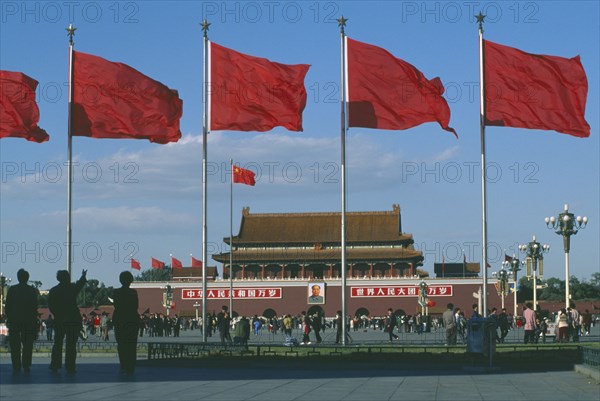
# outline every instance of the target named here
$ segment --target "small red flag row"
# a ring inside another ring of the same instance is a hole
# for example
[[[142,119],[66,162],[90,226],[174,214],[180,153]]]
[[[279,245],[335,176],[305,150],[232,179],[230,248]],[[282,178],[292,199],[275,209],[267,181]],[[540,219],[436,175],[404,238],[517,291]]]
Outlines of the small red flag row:
[[[151,258],[151,267],[154,269],[164,269],[165,263],[155,258]],[[171,257],[171,269],[179,269],[183,268],[182,262],[176,258]],[[203,265],[202,261],[195,259],[192,255],[191,260],[191,268],[201,268]],[[137,270],[141,270],[141,265],[139,261],[131,257],[131,268]]]

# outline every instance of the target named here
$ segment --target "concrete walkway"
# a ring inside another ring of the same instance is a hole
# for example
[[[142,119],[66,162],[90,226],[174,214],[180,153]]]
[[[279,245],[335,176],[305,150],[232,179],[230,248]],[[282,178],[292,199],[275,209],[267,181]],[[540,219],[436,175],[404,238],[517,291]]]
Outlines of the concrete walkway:
[[[214,366],[205,366],[206,362],[157,364],[141,360],[135,373],[131,378],[118,374],[118,360],[114,357],[78,357],[77,374],[69,375],[64,371],[54,374],[48,370],[49,357],[36,357],[30,374],[13,374],[9,358],[3,356],[0,360],[0,400],[161,400],[308,400],[312,401],[333,400],[536,400],[544,401],[561,400],[600,400],[600,383],[573,371],[522,373],[501,372],[487,373],[472,373],[459,369],[451,373],[394,364],[346,363],[329,362],[316,366],[287,361],[277,362],[249,360],[229,366],[225,362]]]

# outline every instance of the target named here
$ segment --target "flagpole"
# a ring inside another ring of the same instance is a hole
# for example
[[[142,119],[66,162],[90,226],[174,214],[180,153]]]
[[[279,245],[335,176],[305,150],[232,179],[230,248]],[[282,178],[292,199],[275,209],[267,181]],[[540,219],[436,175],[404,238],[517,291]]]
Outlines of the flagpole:
[[[347,20],[342,16],[338,20],[338,26],[340,27],[341,47],[341,140],[341,180],[342,190],[341,199],[342,203],[341,220],[341,287],[342,333],[341,340],[343,345],[346,345],[346,253],[346,180],[345,157],[346,121],[346,52],[345,27]]]
[[[479,50],[480,72],[480,127],[481,151],[482,209],[482,284],[483,288],[482,301],[482,316],[487,318],[487,210],[486,187],[485,141],[485,85],[484,62],[483,31],[483,24],[485,16],[481,12],[476,16],[479,27]]]
[[[230,316],[233,317],[233,283],[232,278],[233,268],[233,246],[232,231],[233,207],[233,174],[234,176],[233,167],[233,161],[234,160],[230,159],[230,169],[231,173],[230,186],[230,242],[229,277],[230,291],[229,296]]]
[[[207,291],[206,273],[207,267],[207,138],[209,126],[208,125],[208,77],[209,73],[208,54],[208,50],[209,42],[207,34],[210,24],[205,19],[201,24],[203,32],[203,55],[204,59],[203,66],[203,129],[202,142],[203,146],[202,161],[202,182],[203,186],[202,193],[202,217],[203,221],[202,226],[202,314],[202,335],[203,343],[207,341],[206,321],[207,313],[206,297]]]
[[[66,246],[67,268],[70,277],[72,277],[72,262],[73,258],[72,253],[72,180],[73,176],[72,157],[72,106],[74,89],[73,80],[73,50],[74,44],[73,37],[76,29],[71,23],[68,28],[66,28],[69,38],[69,58],[68,109],[68,142],[67,181],[67,239]]]

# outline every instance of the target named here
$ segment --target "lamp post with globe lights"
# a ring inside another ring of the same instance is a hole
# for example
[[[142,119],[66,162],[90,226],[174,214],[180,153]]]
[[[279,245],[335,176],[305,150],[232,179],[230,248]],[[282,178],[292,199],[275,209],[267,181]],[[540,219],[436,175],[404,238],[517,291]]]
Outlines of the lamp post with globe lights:
[[[504,309],[505,307],[505,298],[508,292],[508,280],[509,272],[504,269],[504,262],[503,267],[500,271],[491,273],[493,277],[497,279],[497,283],[496,287],[497,287],[498,294],[501,298],[501,308]]]
[[[419,285],[419,291],[418,302],[422,309],[421,311],[423,317],[428,315],[427,300],[427,298],[428,284],[427,284],[424,279]]]
[[[540,277],[543,276],[543,253],[549,252],[550,246],[546,244],[542,245],[536,241],[536,236],[533,236],[533,240],[527,244],[519,245],[519,250],[526,255],[526,271],[527,277],[533,279],[533,295],[534,311],[537,311],[537,282],[538,268]]]
[[[514,289],[513,287],[514,301],[514,307],[513,316],[516,318],[518,312],[517,309],[517,297],[518,275],[518,271],[521,271],[520,267],[523,263],[513,254],[512,258],[507,256],[503,263],[503,267],[509,270],[509,277],[513,277]]]
[[[569,276],[569,263],[570,241],[571,235],[575,235],[579,230],[584,228],[587,226],[588,220],[587,216],[582,217],[578,216],[575,218],[574,214],[569,212],[568,208],[568,204],[565,204],[563,212],[559,214],[558,219],[554,216],[544,218],[547,228],[555,230],[556,234],[563,236],[563,240],[565,255],[565,308],[570,307]]]

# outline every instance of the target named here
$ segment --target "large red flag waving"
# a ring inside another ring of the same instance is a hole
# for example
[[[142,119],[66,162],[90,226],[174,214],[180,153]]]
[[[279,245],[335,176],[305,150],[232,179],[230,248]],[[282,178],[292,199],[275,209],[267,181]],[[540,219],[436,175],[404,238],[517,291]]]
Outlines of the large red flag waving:
[[[73,52],[74,86],[72,135],[99,138],[116,138],[145,139],[161,144],[178,141],[181,136],[179,124],[182,113],[182,102],[177,92],[154,80],[125,64],[112,62],[96,56],[79,52]]]
[[[347,86],[349,126],[382,129],[403,130],[428,122],[438,122],[443,129],[456,134],[455,130],[449,126],[450,110],[446,101],[442,96],[445,89],[439,78],[426,79],[422,72],[407,62],[395,57],[385,49],[347,38]]]
[[[158,260],[154,258],[151,258],[151,267],[157,269],[162,269],[164,266],[164,262]]]
[[[484,40],[484,64],[486,103],[486,126],[505,126],[534,129],[551,130],[579,137],[590,137],[590,127],[584,118],[588,86],[586,75],[578,56],[570,59],[560,57],[526,53],[518,49]]]
[[[302,131],[302,113],[305,107],[307,95],[303,82],[310,66],[306,64],[290,65],[273,62],[267,59],[246,55],[211,42],[210,47],[210,130],[258,131],[262,132],[270,130],[277,126],[282,126],[292,131]]]
[[[40,118],[39,109],[35,100],[35,92],[38,82],[32,78],[22,73],[0,70],[0,138],[11,137],[17,137],[40,143],[49,140],[48,134],[37,125]]]
[[[136,259],[131,258],[131,267],[132,269],[141,270],[141,266],[139,262],[140,261],[134,260]]]
[[[233,164],[233,183],[240,183],[252,186],[256,185],[255,184],[255,173],[250,170],[244,169]]]

